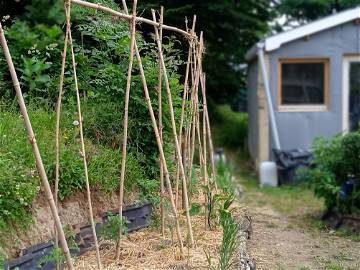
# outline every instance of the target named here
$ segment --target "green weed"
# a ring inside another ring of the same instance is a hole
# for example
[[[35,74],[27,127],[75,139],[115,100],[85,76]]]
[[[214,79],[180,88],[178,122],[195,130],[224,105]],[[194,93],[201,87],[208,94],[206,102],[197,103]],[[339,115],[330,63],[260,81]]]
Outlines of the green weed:
[[[118,241],[120,236],[119,233],[120,232],[124,235],[128,237],[129,237],[128,230],[128,224],[130,223],[128,219],[125,217],[120,218],[120,216],[119,215],[110,213],[109,215],[108,213],[108,219],[106,223],[103,226],[101,230],[101,235],[104,239],[109,240]]]

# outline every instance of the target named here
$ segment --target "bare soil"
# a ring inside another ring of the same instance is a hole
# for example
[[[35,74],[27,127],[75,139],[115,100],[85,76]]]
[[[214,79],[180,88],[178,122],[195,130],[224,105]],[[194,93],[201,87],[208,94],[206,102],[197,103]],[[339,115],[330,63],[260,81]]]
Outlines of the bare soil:
[[[45,195],[41,193],[33,204],[32,208],[33,216],[33,221],[29,228],[25,230],[21,229],[15,229],[15,232],[10,235],[1,235],[1,237],[9,240],[5,241],[7,243],[3,250],[7,257],[8,258],[13,258],[21,255],[21,250],[32,245],[48,241],[53,239],[54,225],[51,213],[50,208],[45,199]],[[88,208],[86,194],[83,192],[77,192],[59,203],[59,215],[63,225],[73,225],[89,221]],[[95,219],[100,218],[100,216],[103,212],[115,209],[118,204],[118,196],[116,193],[106,194],[98,190],[93,190],[91,195],[94,215]],[[125,199],[125,203],[130,203],[136,200],[135,195],[129,194]]]
[[[360,270],[360,242],[351,237],[339,236],[338,232],[319,226],[321,213],[323,210],[323,205],[321,201],[313,197],[312,192],[301,188],[292,189],[264,190],[252,186],[243,188],[244,192],[241,201],[247,205],[249,213],[252,217],[253,227],[253,233],[248,245],[248,250],[251,256],[256,262],[258,270],[277,270],[281,269],[310,270]]]

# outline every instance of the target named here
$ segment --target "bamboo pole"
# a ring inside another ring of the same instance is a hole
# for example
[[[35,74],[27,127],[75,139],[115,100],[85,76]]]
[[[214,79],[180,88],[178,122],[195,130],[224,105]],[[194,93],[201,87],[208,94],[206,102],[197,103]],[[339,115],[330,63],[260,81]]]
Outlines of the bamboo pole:
[[[68,1],[64,3],[64,7],[66,18],[66,28],[65,35],[64,46],[62,54],[61,68],[59,86],[59,90],[58,99],[56,107],[56,116],[55,139],[55,152],[56,157],[55,174],[55,181],[54,194],[55,204],[58,208],[58,192],[60,172],[60,129],[61,111],[62,99],[64,92],[63,93],[64,76],[66,60],[67,51],[68,43],[68,35],[70,28],[70,2]],[[54,227],[55,241],[55,248],[58,248],[58,235],[57,230],[55,225]],[[56,269],[59,269],[59,265],[56,261]]]
[[[191,56],[191,52],[193,44],[193,40],[189,40],[189,48],[187,61],[186,68],[184,84],[184,91],[182,100],[181,113],[179,131],[179,143],[183,145],[186,145],[185,143],[183,144],[183,124],[184,120],[185,108],[186,103],[188,94],[188,83],[190,67]],[[178,206],[178,195],[179,177],[180,169],[178,165],[177,164],[176,181],[176,195],[175,199],[176,203],[176,206]],[[192,25],[191,32],[192,36],[195,33],[196,15],[194,15]],[[186,161],[186,157],[184,154],[185,149],[181,152],[183,160],[183,164],[184,164],[186,164],[185,159]],[[185,165],[184,165],[184,170],[186,175],[186,170]]]
[[[70,270],[74,270],[73,264],[67,243],[60,219],[58,213],[55,203],[42,160],[33,129],[27,111],[18,79],[12,59],[7,43],[1,23],[0,24],[0,40],[8,66],[12,79],[19,105],[21,113],[23,117],[25,126],[28,134],[29,141],[32,147],[32,149],[35,159],[38,172],[43,185],[45,194],[54,220],[55,225],[57,229],[61,246],[63,250],[66,261],[67,266]]]
[[[69,32],[69,43],[70,47],[71,55],[73,70],[74,81],[76,94],[77,103],[77,107],[79,120],[80,140],[81,148],[81,153],[83,160],[85,179],[88,205],[89,209],[89,217],[91,225],[93,237],[94,237],[94,243],[96,251],[97,265],[100,270],[102,269],[98,240],[97,238],[95,224],[93,214],[92,203],[91,198],[91,194],[89,182],[88,169],[87,164],[85,147],[83,131],[83,119],[81,109],[81,103],[79,91],[77,75],[76,70],[76,65],[75,56],[73,48],[73,42],[71,33],[71,29]]]
[[[207,161],[207,123],[206,114],[207,108],[206,104],[205,87],[205,82],[206,78],[204,73],[202,73],[201,78],[201,87],[202,91],[203,103],[202,123],[203,141],[203,146],[204,166],[204,170],[205,184],[208,184],[208,180]]]
[[[163,164],[160,157],[159,156],[160,166],[160,194],[161,192],[160,201],[161,223],[161,230],[162,236],[164,239],[165,235],[165,223],[164,202],[164,198],[165,194],[164,189],[164,173]],[[162,112],[162,72],[161,63],[159,63],[158,87],[158,121],[159,125],[160,139],[163,147],[163,133]],[[162,44],[163,32],[162,27],[163,21],[164,9],[161,5],[159,27],[160,37],[160,41],[161,49],[162,51]]]
[[[217,185],[215,180],[216,174],[216,168],[214,158],[214,151],[212,137],[211,131],[209,118],[207,106],[208,105],[204,104],[205,110],[206,125],[209,145],[210,158],[212,169],[212,176],[214,179],[215,187],[217,190]],[[204,77],[204,90],[203,97],[206,101],[206,81]],[[205,78],[205,73],[204,76]]]
[[[128,126],[128,114],[129,102],[131,83],[132,72],[133,66],[134,46],[135,42],[136,26],[135,21],[137,0],[134,0],[133,5],[133,19],[131,23],[131,38],[130,53],[128,69],[127,81],[125,97],[124,117],[123,128],[122,156],[121,171],[120,181],[119,204],[119,216],[122,223],[123,216],[122,212],[123,212],[124,183],[125,175],[126,164],[127,148]],[[116,255],[116,260],[119,260],[120,256],[121,248],[121,240],[122,232],[120,228],[119,235],[119,240],[117,244]]]
[[[205,99],[204,94],[205,88],[204,90],[205,78],[205,74],[202,74],[201,79],[201,84],[203,101],[202,104],[203,108],[202,119],[202,123],[203,143],[203,147],[204,167],[204,180],[206,186],[208,184],[208,180],[207,161],[207,138],[206,119],[206,97]]]
[[[197,95],[198,97],[198,91],[200,75],[199,63],[197,63],[199,59],[198,58],[199,50],[200,50],[199,46],[194,49],[194,84],[192,92],[192,122],[190,142],[190,151],[189,172],[189,180],[191,180],[192,174],[193,162],[195,150],[196,128],[196,117],[198,109],[198,100]]]
[[[168,190],[171,205],[175,222],[176,232],[179,244],[180,252],[182,256],[184,254],[182,237],[177,210],[175,204],[174,197],[172,191],[172,186],[170,181],[168,168],[167,165],[163,148],[161,143],[158,126],[156,120],[155,116],[150,97],[142,61],[137,44],[135,39],[135,53],[139,68],[141,80],[143,85],[145,98],[155,134],[156,140],[160,154],[161,162],[163,163],[164,173],[164,177],[166,181],[166,186]],[[124,10],[127,11],[126,2],[123,0]]]
[[[215,188],[216,193],[217,191],[217,185],[215,177],[216,177],[216,168],[214,158],[214,151],[210,124],[207,105],[206,88],[206,75],[202,70],[202,56],[204,52],[204,45],[203,32],[201,32],[200,35],[200,39],[199,43],[201,47],[200,61],[201,65],[200,67],[202,76],[200,81],[201,85],[203,101],[203,112],[205,116],[205,119],[206,133],[209,144],[210,160],[212,171],[212,177],[214,182]]]
[[[212,176],[214,179],[216,176],[216,168],[214,158],[214,151],[212,137],[208,112],[207,102],[206,93],[206,75],[207,74],[203,73],[201,82],[201,86],[203,99],[203,104],[205,117],[207,136],[209,143],[210,161],[212,169]],[[200,44],[202,44],[203,49],[201,50],[204,50],[204,45],[203,36],[201,32],[200,40]],[[217,189],[215,179],[214,180],[216,189]]]
[[[194,242],[192,229],[190,216],[189,211],[188,198],[186,180],[181,155],[178,139],[173,108],[171,91],[165,64],[160,42],[158,28],[154,27],[155,36],[159,52],[160,60],[162,67],[163,74],[167,93],[170,112],[171,121],[175,144],[176,154],[180,168],[180,171],[184,188],[185,202],[185,208],[186,216],[188,227],[189,238],[191,248],[194,244]],[[152,10],[152,16],[155,23],[156,21],[156,17],[155,12],[156,11]]]
[[[130,21],[132,20],[132,16],[131,15],[122,13],[101,5],[102,4],[96,3],[96,4],[81,0],[71,0],[71,2],[84,7],[91,8],[102,11],[103,12],[109,13],[124,20]],[[166,25],[162,25],[162,28],[169,31],[176,32],[183,35],[188,38],[189,38],[193,37],[187,32],[178,28]],[[148,19],[141,17],[137,17],[136,16],[135,21],[141,23],[145,23],[159,28],[160,24],[149,19]]]

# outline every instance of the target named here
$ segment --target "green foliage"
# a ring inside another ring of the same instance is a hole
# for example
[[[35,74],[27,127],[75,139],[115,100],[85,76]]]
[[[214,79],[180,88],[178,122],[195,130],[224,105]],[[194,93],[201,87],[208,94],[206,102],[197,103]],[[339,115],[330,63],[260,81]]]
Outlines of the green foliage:
[[[247,113],[233,112],[229,105],[219,105],[221,106],[216,106],[212,116],[214,120],[214,140],[215,145],[235,149],[240,149],[245,150],[247,143],[248,117]]]
[[[5,34],[8,40],[10,49],[15,67],[16,67],[24,95],[28,103],[33,97],[37,103],[49,105],[56,98],[58,77],[60,66],[61,49],[63,45],[63,34],[61,28],[56,25],[53,26],[41,24],[31,25],[29,22],[17,20],[10,26],[5,29]],[[0,91],[0,96],[7,100],[14,98],[15,94],[12,88],[9,74],[4,56],[0,54],[0,79],[4,81],[1,86]]]
[[[65,261],[65,257],[62,248],[58,247],[54,247],[49,254],[48,254],[40,259],[37,264],[38,267],[41,267],[47,263],[52,262],[58,265],[60,265]]]
[[[43,257],[39,260],[38,265],[40,267],[49,262],[53,262],[57,265],[62,265],[65,261],[65,256],[63,251],[61,247],[55,247],[54,245],[54,247],[49,254]],[[66,225],[65,227],[64,225],[64,231],[67,241],[70,250],[73,251],[79,251],[79,248],[75,240],[76,235],[74,231],[70,225]]]
[[[232,175],[233,175],[231,166],[227,163],[223,162],[219,162],[217,165],[217,173],[215,181],[211,178],[207,185],[202,186],[203,191],[206,197],[206,203],[207,215],[208,226],[211,227],[214,222],[217,222],[218,218],[217,214],[217,210],[221,209],[221,208],[226,206],[227,208],[231,205],[235,198],[234,193],[235,187],[232,179]],[[215,193],[215,182],[218,188],[221,193]]]
[[[84,129],[90,181],[92,185],[106,192],[112,192],[118,189],[121,155],[124,95],[130,47],[129,28],[126,22],[116,21],[109,15],[73,5],[72,10],[72,29],[84,120]],[[53,111],[57,100],[61,58],[63,46],[64,30],[60,24],[64,22],[62,2],[54,1],[34,0],[27,6],[24,15],[6,23],[5,32],[22,88],[45,167],[50,182],[53,183],[55,176],[55,115]],[[39,192],[40,186],[34,160],[21,117],[16,108],[15,96],[4,56],[0,55],[0,143],[0,170],[5,173],[0,174],[0,228],[7,227],[11,223],[30,224],[31,204]],[[134,63],[129,116],[128,154],[126,172],[125,188],[139,193],[140,199],[147,200],[157,204],[159,200],[159,186],[158,177],[159,166],[157,146],[144,96],[138,65]],[[64,97],[61,128],[61,146],[59,196],[61,200],[75,192],[84,189],[83,161],[79,149],[79,128],[76,122],[78,118],[75,105],[74,84],[69,56],[65,68]],[[181,107],[181,94],[183,87],[178,70],[183,69],[180,50],[175,49],[176,40],[170,36],[164,40],[165,59],[172,90],[175,114],[178,118]],[[158,81],[159,64],[155,45],[138,35],[137,40],[140,49],[153,107],[156,114],[158,109],[156,88]],[[174,152],[172,140],[169,109],[164,86],[163,88],[164,143],[166,158],[170,160]],[[120,8],[113,0],[102,0],[101,3],[114,9]]]
[[[146,12],[151,8],[159,9],[160,4],[165,7],[165,16],[167,24],[183,27],[185,17],[191,20],[194,14],[197,14],[196,29],[204,31],[206,51],[204,62],[204,68],[207,74],[207,87],[209,95],[215,102],[231,102],[240,89],[245,88],[246,70],[240,65],[245,63],[245,53],[252,45],[260,39],[265,32],[269,29],[268,22],[273,16],[273,11],[270,7],[271,1],[266,0],[254,1],[249,0],[237,1],[227,0],[219,1],[215,0],[203,1],[179,0],[164,0],[158,1],[152,0],[139,3],[140,9],[145,8]],[[187,42],[183,42],[182,46],[186,51],[187,47]],[[189,22],[189,27],[191,27],[191,22]]]
[[[128,219],[125,217],[120,218],[120,216],[115,214],[109,213],[107,222],[104,224],[101,230],[101,236],[104,238],[102,239],[118,241],[120,236],[119,234],[120,230],[122,234],[128,237],[129,237],[128,230],[128,224],[130,223]]]
[[[234,218],[231,211],[229,208],[232,202],[231,200],[225,200],[223,207],[219,210],[220,214],[220,223],[223,229],[223,237],[222,242],[220,248],[220,255],[218,269],[223,270],[227,270],[233,268],[236,262],[236,253],[238,249],[239,244],[238,239],[238,235],[240,227],[238,222]]]
[[[191,216],[199,215],[201,212],[201,204],[197,203],[192,203],[190,208],[189,212]]]
[[[215,266],[212,265],[212,257],[209,252],[205,252],[208,264],[210,269],[215,270],[226,270],[233,269],[237,261],[236,253],[238,249],[239,245],[238,239],[238,235],[240,228],[240,226],[233,216],[232,210],[230,207],[234,201],[234,197],[230,195],[226,195],[219,196],[217,200],[222,202],[218,207],[219,216],[220,224],[223,230],[223,238],[220,246],[219,253],[219,259],[217,265]]]
[[[305,0],[283,0],[278,4],[277,9],[280,15],[286,15],[288,20],[286,24],[290,23],[294,21],[298,22],[302,22],[311,21],[325,16],[330,15],[335,11],[339,11],[350,8],[358,6],[360,2],[359,0],[311,0],[313,1]]]
[[[23,120],[17,112],[6,111],[0,110],[0,153],[0,204],[0,228],[5,227],[10,223],[15,222],[19,224],[27,225],[31,220],[30,212],[32,203],[40,189],[40,184],[36,170],[35,163],[23,124]],[[63,112],[62,134],[60,167],[59,198],[63,199],[78,190],[83,190],[85,186],[83,163],[79,150],[78,126],[72,124],[76,118],[76,114],[69,109]],[[86,143],[90,183],[106,192],[116,191],[119,186],[121,151],[100,145],[95,145],[87,139]],[[53,183],[55,175],[55,146],[54,139],[55,113],[40,109],[29,109],[30,118],[37,136],[37,140],[50,182]],[[147,178],[144,168],[139,163],[134,154],[128,153],[125,185],[126,190],[139,191],[140,199],[152,201],[156,204],[159,200],[158,189],[158,181]]]
[[[217,169],[216,182],[219,188],[221,188],[225,194],[233,194],[235,189],[235,187],[232,179],[233,175],[233,171],[231,165],[222,160],[221,160],[217,163],[216,167]]]
[[[354,132],[343,136],[339,135],[331,139],[319,138],[316,140],[313,147],[314,151],[316,168],[311,170],[309,175],[311,182],[314,187],[315,195],[325,200],[326,207],[330,210],[338,211],[344,213],[358,212],[360,209],[360,193],[356,187],[352,194],[346,198],[342,198],[339,193],[342,185],[350,179],[360,179],[360,171],[359,167],[360,157],[360,133]]]

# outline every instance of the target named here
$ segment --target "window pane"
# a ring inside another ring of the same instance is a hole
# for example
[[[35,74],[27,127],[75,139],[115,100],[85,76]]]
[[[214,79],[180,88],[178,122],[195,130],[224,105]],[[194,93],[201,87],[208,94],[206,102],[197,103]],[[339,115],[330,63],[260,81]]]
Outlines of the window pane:
[[[325,100],[324,89],[324,63],[282,63],[281,67],[282,69],[282,105],[294,105],[298,104],[313,105],[324,104]]]

